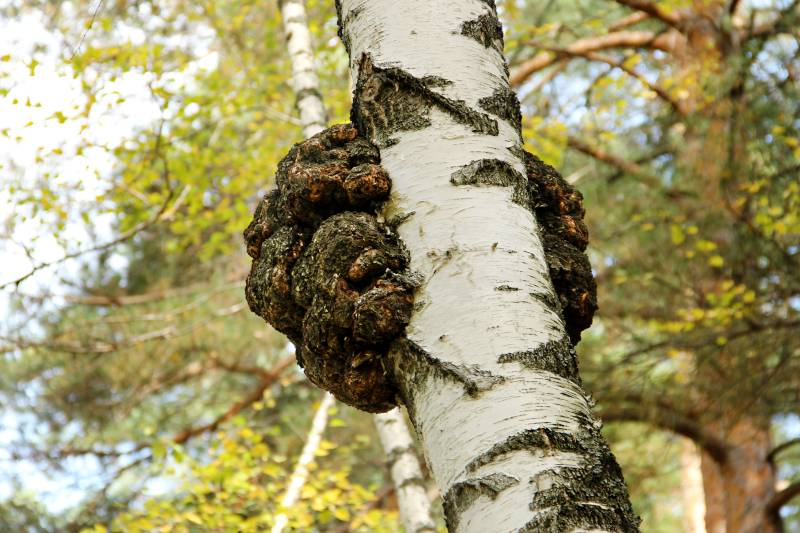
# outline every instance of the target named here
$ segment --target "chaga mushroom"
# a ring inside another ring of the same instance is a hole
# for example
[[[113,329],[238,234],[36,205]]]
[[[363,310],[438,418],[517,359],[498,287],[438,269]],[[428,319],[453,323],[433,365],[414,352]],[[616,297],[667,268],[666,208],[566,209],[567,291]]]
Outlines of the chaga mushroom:
[[[376,211],[389,194],[392,183],[381,165],[378,149],[360,136],[350,123],[332,127],[293,147],[278,166],[275,188],[265,194],[243,236],[253,262],[246,286],[246,297],[251,310],[287,336],[296,346],[297,360],[311,381],[343,402],[368,412],[383,412],[396,405],[397,389],[385,367],[388,348],[403,332],[412,314],[414,284],[408,270],[408,253],[392,228],[377,219]],[[596,289],[585,250],[588,240],[581,195],[551,168],[526,152],[527,192],[541,228],[545,256],[572,343],[579,341],[581,331],[590,325],[596,307]]]
[[[594,313],[598,309],[595,280],[585,251],[588,244],[588,230],[583,220],[585,214],[582,194],[562,178],[556,170],[526,151],[524,157],[528,182],[528,191],[540,229],[546,261],[553,284],[561,306],[567,332],[574,346],[580,341],[582,331],[591,325]]]
[[[336,125],[295,146],[279,164],[276,179],[277,187],[266,194],[256,209],[253,220],[244,233],[248,253],[254,260],[247,282],[246,294],[250,309],[286,335],[296,346],[297,359],[310,380],[345,403],[370,412],[386,411],[396,405],[396,388],[384,368],[384,359],[389,345],[403,330],[409,321],[413,302],[413,284],[407,274],[408,255],[392,229],[375,218],[376,209],[388,196],[391,185],[388,175],[380,165],[378,149],[359,136],[352,125]]]

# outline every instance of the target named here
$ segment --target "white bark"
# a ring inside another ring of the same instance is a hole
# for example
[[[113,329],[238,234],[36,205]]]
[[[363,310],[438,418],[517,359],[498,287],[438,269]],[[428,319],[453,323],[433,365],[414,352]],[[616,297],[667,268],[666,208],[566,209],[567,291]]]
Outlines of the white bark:
[[[396,408],[387,413],[375,415],[374,419],[384,452],[389,460],[401,518],[408,533],[422,533],[435,531],[435,524],[431,518],[430,505],[423,483],[412,483],[412,480],[423,480],[418,458],[413,447],[413,440],[400,410]],[[297,104],[304,136],[308,138],[323,130],[327,121],[324,105],[314,64],[314,54],[303,0],[282,0],[281,11],[293,75],[293,88],[297,96]],[[327,395],[326,400],[333,397]]]
[[[436,528],[430,512],[430,503],[424,485],[424,480],[417,456],[415,452],[415,446],[400,409],[396,408],[388,412],[374,415],[374,419],[383,449],[389,460],[389,466],[397,497],[400,515],[407,533],[435,533]]]
[[[525,171],[518,149],[522,143],[518,129],[507,120],[497,120],[499,134],[478,133],[446,111],[432,104],[427,110],[430,126],[391,133],[393,141],[380,146],[382,162],[393,182],[392,197],[384,217],[405,216],[397,230],[411,253],[411,268],[424,280],[415,295],[416,306],[406,337],[424,352],[432,367],[453,369],[475,385],[468,394],[463,383],[441,372],[418,373],[419,380],[408,384],[406,401],[424,446],[426,456],[442,495],[461,501],[451,526],[455,531],[475,533],[536,530],[535,521],[561,509],[535,507],[532,503],[537,493],[565,484],[563,472],[587,466],[584,456],[552,447],[537,450],[510,444],[525,431],[548,430],[568,437],[597,430],[585,393],[572,381],[544,369],[534,369],[515,362],[499,362],[503,354],[529,352],[566,336],[560,316],[537,296],[551,295],[553,291],[532,212],[512,200],[512,187],[452,184],[450,177],[476,160],[491,159],[505,162],[522,175]],[[400,69],[418,79],[434,76],[447,82],[428,86],[431,90],[481,112],[480,100],[509,89],[503,53],[461,33],[465,23],[494,14],[493,3],[482,0],[340,0],[340,16],[351,59],[353,77],[357,80],[364,53],[378,69]],[[584,494],[576,504],[584,508],[607,509],[607,504]],[[474,495],[461,500],[456,494],[471,491]],[[404,366],[403,355],[397,355],[396,367]]]
[[[280,504],[283,509],[289,509],[298,501],[302,488],[305,484],[309,474],[308,467],[313,460],[318,449],[328,420],[328,412],[335,402],[331,394],[326,392],[314,416],[306,441],[290,478],[289,484]],[[288,522],[288,516],[284,510],[276,516],[275,523],[271,529],[271,533],[281,533]]]
[[[308,26],[306,13],[303,0],[282,0],[280,3],[282,20],[287,39],[287,49],[290,57],[292,68],[292,81],[293,89],[297,97],[297,105],[304,137],[309,138],[325,129],[327,120],[325,108],[319,90],[319,82],[314,63],[314,58],[310,32]]]

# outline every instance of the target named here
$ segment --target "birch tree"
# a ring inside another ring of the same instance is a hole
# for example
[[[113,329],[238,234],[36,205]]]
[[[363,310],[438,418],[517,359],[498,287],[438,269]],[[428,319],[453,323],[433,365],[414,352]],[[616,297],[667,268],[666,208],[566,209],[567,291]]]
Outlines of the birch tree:
[[[344,401],[371,412],[386,411],[399,401],[406,405],[443,498],[448,528],[453,532],[522,531],[638,531],[638,521],[632,512],[620,470],[600,432],[600,422],[590,413],[591,401],[581,387],[572,342],[576,332],[564,320],[572,311],[554,290],[536,218],[537,192],[530,190],[530,176],[554,172],[522,150],[519,103],[511,90],[494,3],[480,0],[421,1],[343,0],[337,3],[342,38],[348,50],[355,87],[351,126],[334,127],[293,148],[277,170],[278,189],[265,197],[245,235],[254,264],[246,288],[251,308],[285,333],[299,346],[298,359],[309,378]],[[370,210],[382,201],[377,219]]]

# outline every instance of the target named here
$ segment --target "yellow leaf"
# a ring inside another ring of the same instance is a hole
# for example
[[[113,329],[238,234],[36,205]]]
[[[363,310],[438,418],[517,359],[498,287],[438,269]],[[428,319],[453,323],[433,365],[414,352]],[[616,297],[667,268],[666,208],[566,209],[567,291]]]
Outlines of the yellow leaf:
[[[717,255],[715,255],[708,259],[708,264],[713,267],[717,267],[718,268],[723,266],[724,264],[724,260],[721,256]]]
[[[186,520],[196,524],[201,525],[203,524],[203,522],[199,516],[193,512],[187,512],[184,516]]]
[[[718,247],[715,243],[707,240],[699,240],[695,245],[698,250],[704,252],[709,252],[714,250]]]

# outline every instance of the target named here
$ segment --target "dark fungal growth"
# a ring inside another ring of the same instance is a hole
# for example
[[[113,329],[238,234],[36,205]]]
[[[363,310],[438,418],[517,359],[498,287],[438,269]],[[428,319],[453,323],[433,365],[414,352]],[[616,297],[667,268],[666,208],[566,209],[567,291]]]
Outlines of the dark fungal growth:
[[[406,251],[389,224],[380,223],[374,213],[388,197],[392,183],[380,164],[379,149],[360,136],[353,125],[336,125],[294,147],[278,166],[275,188],[264,195],[245,234],[248,253],[254,260],[245,291],[250,309],[287,336],[296,346],[298,362],[313,383],[331,392],[341,401],[370,412],[386,411],[396,404],[397,389],[385,367],[385,356],[391,342],[401,335],[412,313],[414,284],[407,270],[408,259]],[[555,170],[525,152],[526,176],[522,176],[506,163],[496,160],[479,160],[455,173],[451,180],[454,185],[513,186],[515,201],[533,209],[538,220],[546,258],[556,295],[532,295],[561,306],[570,342],[577,343],[597,308],[595,283],[584,251],[588,242],[581,194],[561,178]],[[547,366],[552,358],[546,349],[533,352],[503,354],[500,361],[517,361],[532,367]],[[561,368],[567,378],[577,380],[576,368]],[[515,290],[501,285],[497,290]]]
[[[353,125],[334,126],[295,146],[279,164],[276,177],[277,187],[266,194],[256,209],[253,220],[244,233],[248,254],[254,259],[245,289],[250,309],[288,337],[296,346],[297,359],[310,380],[345,403],[370,412],[387,411],[396,404],[396,387],[384,368],[384,358],[390,342],[401,334],[409,320],[413,304],[413,284],[406,273],[407,253],[391,228],[376,219],[376,207],[389,196],[390,180],[380,164],[377,148],[360,137]]]
[[[563,179],[556,170],[528,152],[524,152],[523,157],[526,169],[528,188],[531,204],[539,224],[540,234],[549,271],[562,311],[568,336],[574,345],[581,339],[581,332],[591,325],[594,313],[598,308],[595,280],[585,251],[588,244],[588,230],[583,220],[585,212],[581,193]]]

